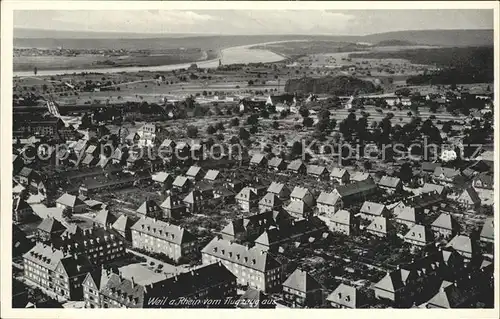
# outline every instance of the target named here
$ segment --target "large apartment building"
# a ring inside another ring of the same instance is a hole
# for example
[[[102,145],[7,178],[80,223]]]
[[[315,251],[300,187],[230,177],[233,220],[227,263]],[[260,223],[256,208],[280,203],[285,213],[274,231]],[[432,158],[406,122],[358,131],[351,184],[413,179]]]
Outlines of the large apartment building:
[[[94,227],[83,229],[75,227],[74,231],[68,230],[62,233],[60,237],[55,237],[50,241],[55,248],[71,254],[82,254],[86,255],[90,262],[97,265],[113,261],[122,257],[125,255],[125,245],[124,238],[115,230],[107,226],[103,227]]]
[[[148,217],[144,217],[139,220],[131,227],[132,239],[132,246],[135,248],[143,249],[151,252],[164,254],[175,261],[177,261],[183,256],[191,252],[195,249],[195,237],[189,232],[182,227]]]
[[[127,279],[106,269],[100,269],[88,273],[83,283],[85,308],[219,308],[230,307],[230,303],[224,302],[228,299],[236,297],[236,277],[225,267],[219,263],[214,263],[147,285],[135,283],[133,279]]]
[[[275,290],[282,284],[282,265],[270,254],[262,250],[255,247],[251,248],[216,237],[206,246],[202,249],[202,261],[204,265],[220,262],[234,274],[238,279],[238,284],[244,286],[249,286],[266,292]]]
[[[40,288],[55,294],[59,298],[63,300],[80,300],[82,297],[82,284],[87,272],[91,270],[91,264],[85,255],[69,254],[42,243],[37,243],[32,249],[23,255],[24,269],[24,278]]]

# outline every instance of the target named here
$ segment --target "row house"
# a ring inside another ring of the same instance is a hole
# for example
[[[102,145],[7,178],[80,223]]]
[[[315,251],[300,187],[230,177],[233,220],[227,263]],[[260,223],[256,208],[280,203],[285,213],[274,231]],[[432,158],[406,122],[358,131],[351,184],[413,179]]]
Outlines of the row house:
[[[431,230],[433,231],[436,238],[444,238],[446,239],[454,236],[460,232],[460,225],[457,221],[451,214],[447,213],[441,213],[431,225]]]
[[[367,201],[365,201],[362,206],[360,210],[360,217],[366,220],[372,220],[376,217],[389,217],[390,215],[389,211],[385,205],[378,203]]]
[[[257,153],[255,154],[254,154],[250,160],[250,166],[253,167],[264,167],[267,165],[267,161],[266,157],[263,154]]]
[[[330,179],[339,184],[342,185],[349,183],[350,179],[350,176],[347,170],[346,169],[334,167],[334,168],[331,169],[330,175]]]
[[[234,274],[238,279],[237,281],[238,285],[247,286],[267,292],[274,291],[282,285],[283,266],[270,254],[262,250],[245,246],[227,241],[216,237],[206,246],[202,250],[202,259],[203,265],[220,262]]]
[[[416,224],[404,235],[404,241],[412,245],[416,248],[423,248],[433,243],[434,239],[434,235],[428,226]]]
[[[352,309],[367,308],[369,305],[367,296],[361,292],[358,288],[342,283],[330,294],[329,294],[326,300],[330,307],[335,308],[348,309]]]
[[[300,187],[295,187],[290,195],[291,202],[292,201],[302,201],[307,205],[310,207],[314,207],[316,203],[313,195],[308,189]]]
[[[198,181],[202,179],[205,173],[203,169],[201,167],[192,165],[194,166],[190,166],[188,170],[185,175],[188,179],[195,181]]]
[[[314,165],[308,165],[307,168],[307,175],[308,175],[318,180],[328,180],[329,176],[329,172],[328,171],[324,166]]]
[[[163,212],[160,206],[153,200],[147,199],[149,200],[144,201],[142,205],[135,211],[138,216],[141,217],[160,218],[163,216]]]
[[[299,159],[298,159],[291,161],[287,166],[287,170],[293,173],[298,174],[306,174],[307,170],[307,168],[303,161]]]
[[[257,208],[259,199],[257,194],[249,187],[245,187],[236,195],[235,199],[237,203],[242,210],[246,212],[249,212]]]
[[[109,270],[99,269],[88,273],[83,283],[85,308],[198,308],[227,307],[223,301],[236,297],[236,277],[225,267],[218,262],[191,270],[147,285],[135,283],[133,278],[127,279]],[[214,300],[212,304],[194,302],[201,299]]]
[[[267,193],[259,202],[259,211],[261,212],[278,210],[282,205],[283,204],[282,202],[276,194],[272,193]]]
[[[318,281],[309,274],[303,270],[298,268],[283,282],[283,298],[286,304],[293,308],[313,308],[322,305],[323,301],[323,287]]]
[[[359,226],[359,222],[357,218],[350,212],[346,210],[339,210],[332,214],[326,214],[318,217],[325,223],[331,232],[341,233],[348,236],[356,232]]]
[[[326,192],[321,192],[316,201],[316,205],[318,212],[320,215],[324,214],[329,215],[333,214],[339,209],[342,207],[342,202],[339,195],[338,194],[334,192],[330,193]]]
[[[84,254],[76,255],[66,254],[62,251],[41,243],[37,243],[32,249],[23,255],[23,261],[24,269],[23,278],[40,288],[50,292],[56,295],[58,299],[67,300],[82,300],[83,294],[82,283],[88,271],[90,271],[92,266]]]
[[[423,222],[424,210],[421,208],[417,208],[404,205],[396,206],[393,211],[395,218],[395,220],[397,223],[405,225],[409,229],[410,229],[417,224],[421,224]]]
[[[142,249],[150,252],[163,254],[176,261],[195,250],[195,237],[189,232],[182,227],[147,217],[142,217],[131,227],[132,241],[132,247]]]
[[[180,198],[173,194],[172,194],[166,198],[165,199],[161,204],[160,206],[163,211],[163,217],[165,218],[169,218],[178,219],[185,215],[186,213],[186,207],[182,201],[181,202]]]
[[[400,179],[396,177],[387,176],[383,176],[379,182],[378,181],[378,186],[386,191],[391,194],[396,193],[402,191],[403,187],[403,185]]]
[[[384,238],[387,237],[394,228],[393,224],[392,224],[390,219],[382,216],[376,216],[378,217],[374,217],[370,224],[366,227],[366,232],[378,237]]]
[[[272,226],[267,229],[254,241],[255,245],[255,248],[265,251],[277,251],[280,246],[290,242],[302,242],[312,237],[313,238],[327,229],[326,228],[319,218],[311,218],[309,219],[293,220],[288,224]]]
[[[283,159],[279,157],[275,156],[268,161],[267,166],[269,170],[280,171],[282,171],[286,169],[287,167],[287,165]]]
[[[289,189],[283,184],[282,183],[272,182],[268,188],[267,191],[267,193],[271,193],[276,195],[281,199],[283,200],[288,199],[291,193]]]

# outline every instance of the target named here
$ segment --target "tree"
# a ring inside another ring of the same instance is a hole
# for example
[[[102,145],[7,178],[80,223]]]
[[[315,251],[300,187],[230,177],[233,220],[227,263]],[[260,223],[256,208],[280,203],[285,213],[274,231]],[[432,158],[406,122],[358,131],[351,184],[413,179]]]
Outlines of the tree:
[[[273,121],[272,124],[272,128],[276,130],[279,129],[279,123],[277,121]]]
[[[299,112],[300,114],[303,118],[307,118],[308,117],[310,113],[308,109],[304,107],[300,108]]]
[[[410,163],[406,162],[402,164],[399,171],[399,177],[401,180],[402,181],[406,183],[410,182],[413,176],[413,172]]]
[[[207,128],[207,134],[211,135],[215,133],[217,132],[215,131],[217,131],[213,125],[209,125]]]
[[[253,80],[249,80],[248,82],[248,86],[250,86],[254,85],[254,81]]]
[[[302,145],[299,141],[295,141],[292,145],[291,150],[291,157],[294,158],[297,156],[303,155],[302,154]]]
[[[72,215],[72,211],[70,207],[65,207],[62,213],[62,217],[66,219],[70,219],[71,218],[73,214]]]
[[[225,130],[224,123],[222,122],[217,122],[215,128],[218,131],[223,131]]]
[[[257,133],[258,131],[258,127],[256,126],[251,126],[250,129],[250,133],[253,134]]]
[[[254,114],[250,115],[247,119],[247,125],[257,125],[258,123],[258,115]]]
[[[239,120],[238,118],[235,118],[231,119],[231,126],[239,126]]]
[[[260,116],[265,119],[268,119],[269,117],[269,113],[266,109],[262,109],[260,113]]]
[[[198,135],[198,128],[194,126],[188,126],[187,129],[187,136],[190,138],[196,138]]]
[[[239,139],[242,140],[248,140],[250,136],[250,134],[245,128],[241,127],[239,131]]]
[[[302,122],[303,126],[308,127],[312,127],[312,126],[314,123],[313,119],[309,117],[304,117]]]

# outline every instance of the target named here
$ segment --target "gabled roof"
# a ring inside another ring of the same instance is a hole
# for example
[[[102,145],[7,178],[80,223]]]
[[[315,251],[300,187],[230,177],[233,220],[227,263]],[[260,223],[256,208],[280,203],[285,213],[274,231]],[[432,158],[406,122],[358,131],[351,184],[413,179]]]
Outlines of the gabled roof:
[[[283,189],[286,189],[286,186],[283,184],[275,182],[272,182],[268,188],[267,191],[268,193],[272,193],[277,194],[281,193]]]
[[[288,164],[287,169],[290,170],[296,171],[299,170],[302,166],[306,166],[305,165],[302,160],[298,159],[292,161]]]
[[[179,198],[174,195],[170,195],[162,202],[160,206],[161,208],[170,209],[182,206],[182,204]]]
[[[438,194],[442,194],[444,190],[444,186],[430,183],[425,183],[421,191],[421,193],[427,193],[436,191]]]
[[[490,217],[486,219],[483,225],[480,235],[481,237],[488,238],[493,240],[494,236],[494,221],[493,217]]]
[[[467,290],[461,289],[453,284],[445,284],[427,303],[436,307],[441,308],[447,309],[454,308],[461,308],[464,304],[469,298],[473,298],[474,294],[471,295],[471,292]]]
[[[212,170],[208,170],[208,171],[204,177],[204,179],[211,181],[215,181],[219,175],[221,173],[217,170],[210,169]]]
[[[358,182],[366,180],[370,178],[371,178],[370,174],[365,172],[355,172],[350,176],[350,180]]]
[[[196,204],[203,200],[200,192],[196,190],[192,190],[183,200],[183,202],[190,204]]]
[[[169,139],[165,139],[161,144],[160,147],[171,147],[175,146],[175,142],[173,140]]]
[[[460,196],[460,198],[466,198],[468,194],[468,196],[471,200],[473,204],[477,204],[481,202],[481,200],[476,190],[472,187],[469,187],[465,189]]]
[[[250,201],[254,201],[258,199],[258,195],[250,188],[248,187],[244,187],[236,196],[235,198],[238,200]]]
[[[131,230],[136,231],[147,234],[154,237],[160,238],[174,244],[180,245],[185,243],[194,241],[195,237],[190,232],[179,226],[175,225],[159,220],[154,219],[147,217],[141,217],[131,228]]]
[[[104,209],[97,213],[96,217],[94,219],[95,222],[99,224],[104,226],[105,225],[113,224],[117,219],[116,216],[109,212],[108,210]]]
[[[404,237],[407,241],[408,240],[418,241],[425,244],[429,243],[433,240],[433,236],[432,233],[426,226],[422,225],[416,224],[408,231]]]
[[[387,234],[387,233],[391,226],[390,222],[387,217],[380,216],[376,216],[366,229],[368,231],[376,232],[378,233]]]
[[[371,189],[375,189],[377,187],[373,180],[371,179],[366,179],[364,180],[344,185],[341,185],[335,188],[335,191],[342,197],[347,197],[367,191]]]
[[[188,182],[188,178],[184,176],[177,176],[174,181],[172,185],[178,187],[184,187],[184,185]]]
[[[333,193],[321,192],[317,199],[317,204],[321,204],[333,206],[337,203],[340,198],[338,194],[337,193]]]
[[[293,200],[295,201],[291,201],[287,207],[285,208],[287,212],[289,212],[301,215],[303,215],[305,211],[306,212],[310,211],[311,209],[308,205],[301,200]]]
[[[61,232],[66,230],[66,228],[61,222],[56,219],[52,217],[48,217],[48,218],[43,219],[41,223],[38,225],[37,229],[48,233]]]
[[[113,223],[112,228],[118,231],[123,232],[124,232],[132,227],[133,223],[133,222],[130,218],[125,215],[122,215]]]
[[[202,254],[210,255],[220,259],[229,261],[261,272],[280,267],[281,265],[272,255],[255,247],[249,248],[246,246],[230,242],[230,241],[216,237],[202,249]]]
[[[480,180],[482,183],[493,186],[494,182],[494,178],[493,173],[489,172],[481,172],[476,176],[474,180]]]
[[[470,237],[463,235],[456,235],[456,236],[452,238],[450,242],[445,246],[447,247],[451,247],[460,252],[463,252],[473,254],[475,251],[474,243]]]
[[[327,172],[326,168],[324,166],[314,165],[308,165],[307,168],[307,174],[313,175],[315,176],[319,176]]]
[[[430,162],[422,162],[421,165],[421,169],[424,171],[430,172],[434,172],[436,168],[442,166],[438,163]]]
[[[201,167],[195,166],[191,166],[186,173],[186,176],[195,177],[199,175],[202,171]]]
[[[28,177],[34,172],[33,169],[27,167],[23,167],[19,173],[17,174],[20,176],[24,177]]]
[[[362,304],[361,295],[358,289],[355,287],[341,283],[327,298],[326,300],[341,305],[354,309],[355,308],[359,308]]]
[[[137,213],[148,216],[152,213],[159,211],[161,211],[161,209],[158,205],[154,200],[147,200],[143,202],[143,203],[136,211]]]
[[[346,169],[343,169],[336,167],[332,168],[331,167],[330,177],[337,178],[342,178],[348,173]]]
[[[304,292],[308,292],[323,288],[319,282],[306,272],[300,269],[296,269],[284,282],[282,286],[290,288],[297,291]]]
[[[257,153],[253,155],[250,161],[251,164],[261,164],[265,158],[263,154]]]
[[[416,274],[411,271],[404,269],[399,269],[386,274],[379,282],[378,282],[373,286],[376,288],[391,292],[395,292],[405,286],[408,280]]]
[[[399,184],[400,186],[401,181],[399,178],[395,177],[387,176],[383,176],[379,182],[378,185],[383,187],[396,188]]]
[[[268,161],[268,166],[273,167],[278,167],[283,163],[283,159],[279,157],[276,156],[272,158]]]
[[[152,180],[160,183],[164,183],[165,182],[169,179],[173,179],[172,175],[169,174],[165,172],[159,172],[153,175],[152,176]]]
[[[434,176],[438,177],[442,174],[447,178],[452,178],[456,176],[460,175],[460,171],[452,168],[437,166],[439,167],[436,167],[433,173]]]
[[[433,227],[438,227],[443,229],[452,230],[458,230],[460,229],[460,225],[452,215],[447,213],[441,213],[431,225]]]
[[[381,216],[385,209],[386,209],[385,205],[378,203],[367,201],[365,201],[362,206],[360,210],[361,213],[377,216]]]
[[[280,200],[276,194],[272,193],[268,193],[259,201],[259,205],[269,206],[273,207],[282,205],[282,201]]]
[[[404,206],[400,211],[399,209],[396,219],[403,221],[407,221],[415,223],[419,223],[422,221],[423,217],[423,211],[422,209],[418,209],[414,207],[408,206]]]
[[[66,206],[72,207],[73,208],[80,205],[85,205],[85,203],[80,199],[76,196],[66,193],[59,197],[56,202]]]
[[[298,187],[298,186],[294,188],[290,196],[290,197],[294,198],[303,199],[305,198],[307,194],[310,194],[309,190],[306,188]]]
[[[331,221],[345,225],[350,225],[351,223],[351,214],[349,211],[345,210],[339,210],[331,217]]]

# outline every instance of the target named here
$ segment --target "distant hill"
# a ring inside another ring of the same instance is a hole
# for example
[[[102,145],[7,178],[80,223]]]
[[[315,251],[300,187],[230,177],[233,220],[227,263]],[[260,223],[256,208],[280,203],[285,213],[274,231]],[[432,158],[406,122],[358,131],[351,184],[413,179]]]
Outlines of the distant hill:
[[[409,46],[416,45],[416,43],[408,41],[400,40],[384,40],[375,44],[375,46],[381,47],[384,46]]]
[[[291,79],[286,82],[285,87],[285,91],[291,93],[308,93],[321,94],[328,93],[338,95],[350,95],[356,93],[360,94],[363,93],[371,93],[376,91],[375,85],[371,81],[366,81],[350,76],[335,76],[337,77],[328,76],[321,78],[311,78],[307,77],[298,79]]]
[[[171,34],[103,32],[71,31],[62,31],[14,28],[14,47],[27,47],[50,48],[60,47],[76,49],[120,49],[149,48],[159,49],[172,48],[209,48],[216,49],[234,46],[254,44],[277,41],[300,40],[324,40],[340,42],[363,43],[382,43],[392,41],[408,42],[421,45],[454,46],[476,46],[493,45],[493,30],[435,30],[413,31],[402,31],[374,34],[363,36],[319,35],[230,35],[194,34]]]
[[[458,47],[465,46],[485,46],[483,45],[493,46],[493,29],[489,30],[430,30],[408,31],[402,31],[374,34],[363,36],[360,41],[374,43],[378,43],[384,41],[393,40],[406,41],[422,45],[456,46]]]

